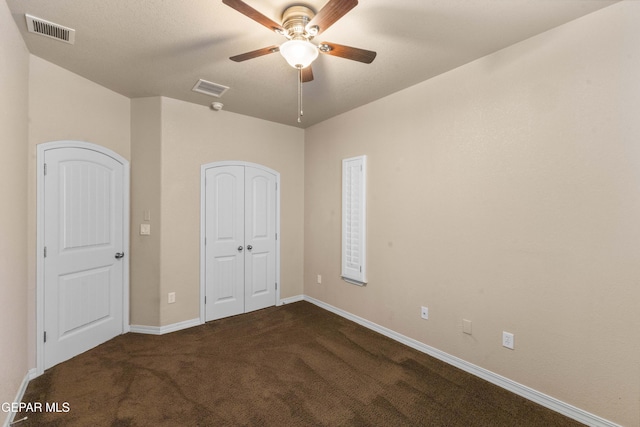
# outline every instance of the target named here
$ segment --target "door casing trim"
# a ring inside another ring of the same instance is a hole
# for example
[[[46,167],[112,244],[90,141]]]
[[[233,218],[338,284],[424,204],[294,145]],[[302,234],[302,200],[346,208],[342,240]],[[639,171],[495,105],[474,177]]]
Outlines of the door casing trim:
[[[205,236],[206,212],[206,205],[205,201],[206,191],[205,187],[206,179],[206,170],[212,168],[224,166],[240,166],[257,168],[275,175],[277,188],[276,195],[276,231],[277,235],[276,244],[276,281],[277,285],[275,306],[281,305],[280,297],[281,293],[280,262],[280,244],[281,240],[280,225],[280,215],[281,217],[280,205],[281,201],[280,196],[280,173],[263,165],[244,161],[219,161],[201,165],[201,198],[200,203],[201,207],[200,218],[200,314],[200,324],[206,323],[206,309],[205,305],[206,287],[205,273],[206,269]]]
[[[124,172],[123,181],[123,246],[128,256],[130,252],[130,165],[128,160],[108,148],[89,142],[69,140],[61,140],[42,143],[37,145],[37,151],[36,162],[37,166],[36,177],[36,370],[35,375],[36,377],[44,373],[44,245],[44,203],[45,199],[44,188],[44,157],[47,150],[66,148],[75,148],[91,150],[113,158],[123,165]],[[123,334],[129,332],[130,328],[129,309],[129,256],[123,257],[123,311],[122,328]]]

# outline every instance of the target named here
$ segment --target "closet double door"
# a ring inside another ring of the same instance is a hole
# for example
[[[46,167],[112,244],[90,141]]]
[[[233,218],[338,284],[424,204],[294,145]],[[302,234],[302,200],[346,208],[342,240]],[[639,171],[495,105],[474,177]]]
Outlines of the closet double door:
[[[275,305],[276,301],[276,271],[277,255],[276,251],[277,179],[273,173],[257,167],[241,165],[226,165],[205,169],[205,301],[206,321],[218,319],[252,311]]]

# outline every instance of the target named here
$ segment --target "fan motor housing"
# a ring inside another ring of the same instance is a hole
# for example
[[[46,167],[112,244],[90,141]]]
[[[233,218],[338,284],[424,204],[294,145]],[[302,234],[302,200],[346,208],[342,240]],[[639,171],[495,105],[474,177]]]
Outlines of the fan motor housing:
[[[283,26],[287,32],[286,36],[289,38],[298,38],[303,37],[308,40],[314,36],[308,32],[307,33],[306,26],[315,15],[315,12],[311,9],[305,6],[299,5],[288,7],[284,12],[282,18]]]

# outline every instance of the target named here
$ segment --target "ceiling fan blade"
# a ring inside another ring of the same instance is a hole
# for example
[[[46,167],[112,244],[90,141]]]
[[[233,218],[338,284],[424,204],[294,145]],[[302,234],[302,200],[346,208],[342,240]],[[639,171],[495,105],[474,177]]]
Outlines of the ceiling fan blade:
[[[241,13],[273,31],[284,31],[281,25],[272,20],[245,3],[240,0],[222,0],[223,3]]]
[[[237,55],[228,58],[236,62],[240,62],[258,57],[269,54],[274,53],[279,51],[279,47],[275,45],[273,46],[267,47]]]
[[[314,79],[311,65],[310,65],[307,67],[302,69],[302,82],[304,83],[312,81]]]
[[[319,51],[325,54],[332,55],[369,64],[374,60],[377,54],[376,52],[353,47],[327,42],[322,42],[319,46]]]
[[[308,29],[317,25],[318,29],[317,35],[321,33],[327,29],[338,20],[358,4],[358,0],[330,0],[311,20],[306,27]]]

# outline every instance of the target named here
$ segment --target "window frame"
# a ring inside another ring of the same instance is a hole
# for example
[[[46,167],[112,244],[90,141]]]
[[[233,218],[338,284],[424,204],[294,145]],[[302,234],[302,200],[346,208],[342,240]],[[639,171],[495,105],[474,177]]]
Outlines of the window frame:
[[[344,281],[360,286],[367,285],[366,254],[366,174],[367,168],[366,155],[342,159],[342,227],[341,276]]]

